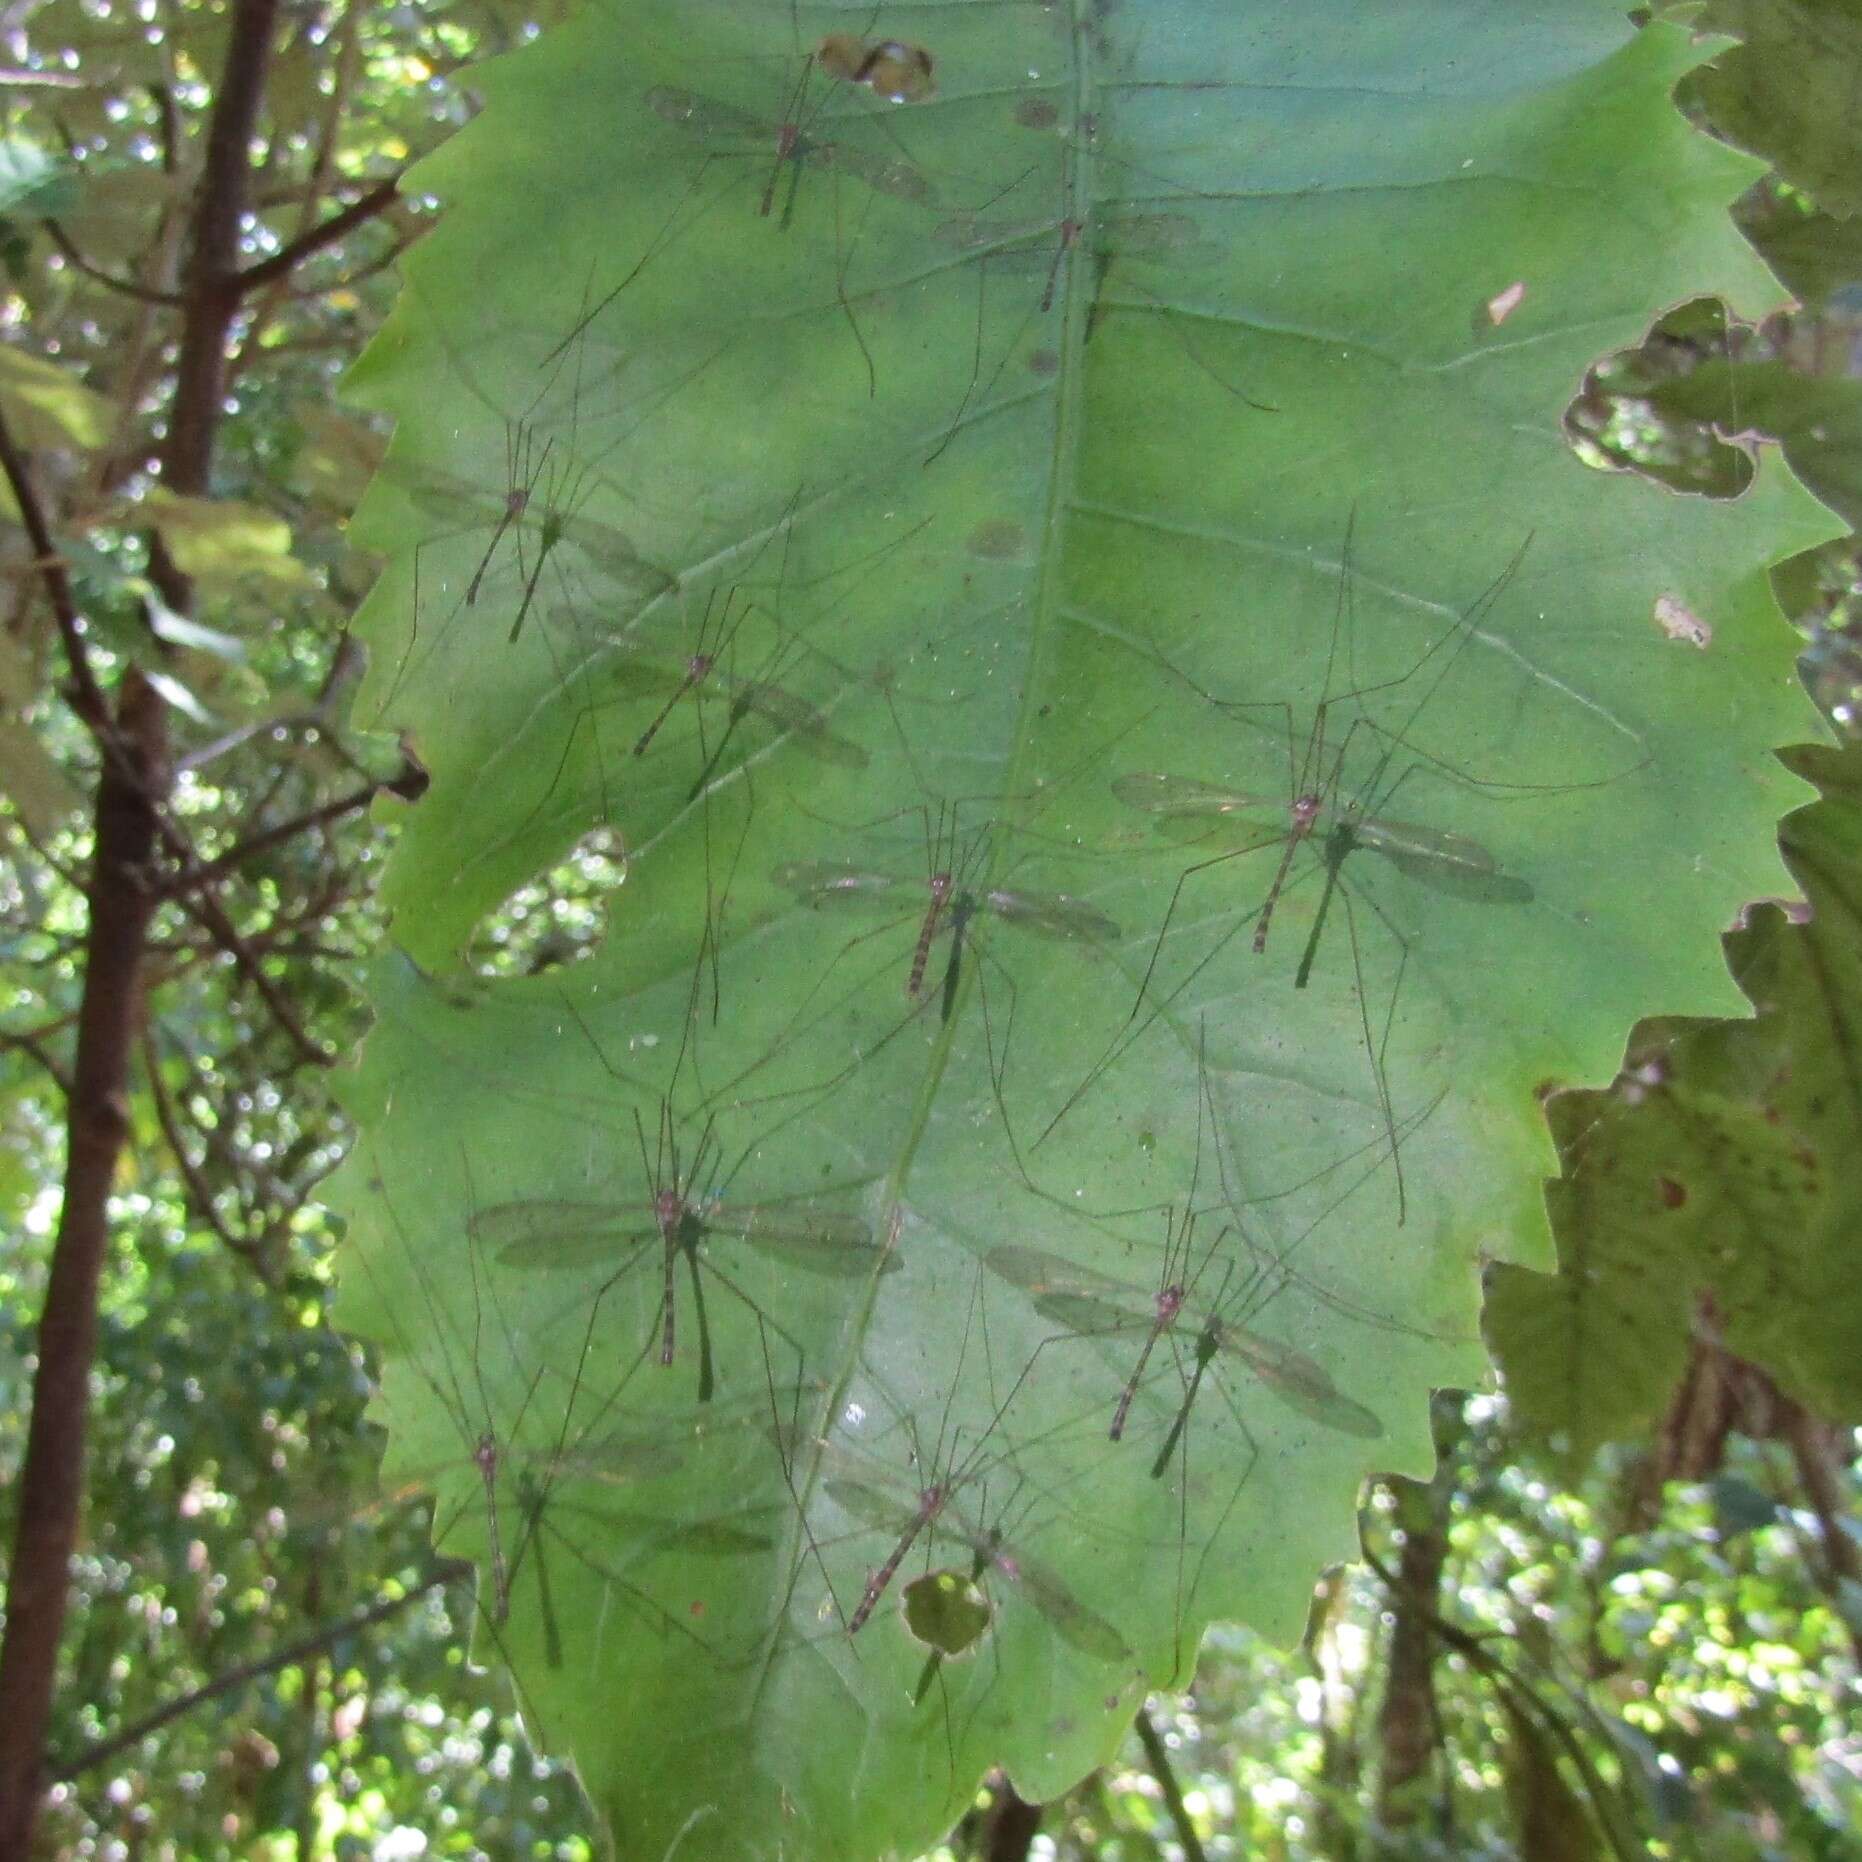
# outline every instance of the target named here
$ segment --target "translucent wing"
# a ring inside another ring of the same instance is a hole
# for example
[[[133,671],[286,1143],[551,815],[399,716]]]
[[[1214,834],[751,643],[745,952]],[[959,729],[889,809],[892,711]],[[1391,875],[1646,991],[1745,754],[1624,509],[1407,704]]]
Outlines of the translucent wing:
[[[1006,1243],[989,1251],[983,1259],[990,1269],[1032,1295],[1049,1298],[1060,1297],[1106,1303],[1104,1308],[1122,1318],[1140,1317],[1147,1323],[1152,1297],[1145,1289],[1086,1268],[1044,1251]]]
[[[638,1205],[549,1200],[498,1203],[473,1214],[468,1225],[474,1237],[496,1248],[499,1261],[524,1268],[572,1269],[607,1260],[631,1246],[658,1238],[650,1208]]]
[[[814,906],[830,903],[896,910],[915,894],[921,902],[926,890],[923,880],[909,881],[893,875],[869,872],[830,862],[805,861],[782,864],[772,873],[777,884],[795,893],[801,903]]]
[[[1340,1392],[1327,1372],[1312,1358],[1293,1347],[1261,1337],[1243,1328],[1222,1324],[1218,1343],[1222,1349],[1241,1359],[1257,1379],[1282,1401],[1311,1419],[1342,1433],[1366,1439],[1381,1437],[1385,1431],[1379,1417]]]
[[[1265,826],[1284,819],[1289,808],[1285,798],[1269,798],[1190,778],[1158,773],[1134,773],[1117,776],[1111,784],[1114,794],[1127,805],[1155,815],[1200,818],[1234,816],[1256,819]]]
[[[1131,1649],[1116,1629],[1075,1597],[1060,1578],[1049,1569],[1006,1547],[998,1546],[987,1554],[997,1570],[1010,1579],[1064,1640],[1090,1657],[1113,1664],[1131,1661]]]
[[[1470,837],[1411,824],[1366,817],[1352,824],[1356,843],[1385,857],[1408,876],[1435,889],[1482,903],[1528,903],[1535,896],[1529,882],[1501,871],[1490,852]]]
[[[844,767],[865,768],[870,760],[865,749],[832,731],[820,710],[779,686],[766,682],[732,682],[733,696],[794,737],[801,748],[822,760]]]
[[[1286,841],[1289,831],[1290,805],[1286,798],[1270,798],[1193,779],[1153,773],[1133,773],[1116,778],[1111,786],[1119,799],[1150,816],[1157,831],[1180,843],[1199,844],[1211,841],[1239,852]]]
[[[876,1529],[892,1533],[902,1533],[915,1516],[915,1503],[907,1504],[902,1493],[896,1496],[851,1478],[836,1477],[823,1481],[823,1488],[842,1510]]]
[[[705,143],[729,145],[719,153],[778,153],[783,143],[776,126],[723,101],[679,87],[656,86],[647,91],[647,106],[664,119],[690,130]],[[929,180],[906,159],[873,157],[833,141],[796,135],[781,159],[842,170],[878,192],[910,201],[927,202],[933,197]]]
[[[1117,938],[1119,926],[1087,903],[1063,894],[1046,894],[997,889],[983,895],[987,908],[1002,919],[1048,936],[1085,941],[1103,941]]]
[[[703,1211],[706,1228],[733,1233],[755,1246],[775,1252],[799,1266],[830,1275],[857,1277],[875,1272],[894,1272],[902,1263],[897,1255],[876,1246],[868,1223],[843,1209],[804,1200],[766,1205],[720,1206]]]

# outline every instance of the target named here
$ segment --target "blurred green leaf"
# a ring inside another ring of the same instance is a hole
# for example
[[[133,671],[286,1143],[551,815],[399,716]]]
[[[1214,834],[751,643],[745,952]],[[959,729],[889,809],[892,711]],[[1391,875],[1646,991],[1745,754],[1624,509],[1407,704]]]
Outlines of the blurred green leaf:
[[[0,717],[0,793],[14,806],[29,829],[40,839],[52,836],[79,807],[82,799],[30,727],[12,718]]]
[[[1761,433],[1779,441],[1794,471],[1850,525],[1862,525],[1862,381],[1806,375],[1781,361],[1709,363],[1651,389],[1647,398],[1655,409],[1669,418],[1712,421],[1729,434]]]
[[[1862,132],[1855,107],[1854,77],[1862,58],[1862,20],[1851,0],[1708,0],[1707,6],[1679,5],[1670,10],[1704,29],[1731,34],[1741,42],[1695,73],[1688,85],[1719,131],[1761,156],[1791,182],[1810,191],[1827,211],[1847,217],[1862,210]]]
[[[291,556],[292,540],[289,523],[255,505],[241,500],[182,497],[156,486],[145,499],[148,515],[160,530],[178,566],[191,577],[216,589],[256,579],[283,592],[306,586],[309,572]]]
[[[48,362],[16,346],[0,348],[0,403],[21,444],[30,449],[67,444],[84,450],[102,445],[109,437],[113,413],[108,400],[85,387],[70,368]]]
[[[35,143],[16,136],[0,138],[0,215],[29,222],[66,213],[73,205],[77,196],[75,180],[67,166]]]
[[[1501,1696],[1510,1736],[1506,1746],[1506,1785],[1515,1820],[1516,1838],[1521,1862],[1594,1862],[1603,1852],[1583,1802],[1562,1775],[1554,1745],[1530,1714],[1522,1710],[1509,1695]]]
[[[1825,798],[1786,819],[1782,845],[1810,903],[1808,915],[1761,904],[1726,941],[1731,968],[1758,1014],[1754,1021],[1646,1026],[1632,1037],[1625,1071],[1608,1091],[1562,1094],[1549,1109],[1565,1172],[1548,1190],[1562,1272],[1554,1279],[1497,1268],[1486,1319],[1520,1428],[1582,1456],[1599,1443],[1641,1434],[1664,1411],[1685,1363],[1698,1299],[1709,1293],[1726,1346],[1766,1369],[1790,1395],[1830,1419],[1862,1419],[1862,1369],[1855,1352],[1848,1296],[1861,1190],[1849,1163],[1857,1127],[1856,1004],[1862,1001],[1862,929],[1849,876],[1862,867],[1862,746],[1794,751],[1789,764],[1821,786]]]
[[[1750,1481],[1735,1475],[1724,1475],[1712,1481],[1711,1488],[1716,1528],[1723,1538],[1739,1537],[1769,1525],[1779,1515],[1776,1502]]]

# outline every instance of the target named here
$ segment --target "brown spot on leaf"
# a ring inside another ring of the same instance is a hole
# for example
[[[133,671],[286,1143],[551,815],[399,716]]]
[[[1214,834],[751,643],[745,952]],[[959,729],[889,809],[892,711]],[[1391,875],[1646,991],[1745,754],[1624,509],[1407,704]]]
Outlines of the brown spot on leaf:
[[[966,548],[971,555],[990,561],[1010,561],[1023,556],[1028,546],[1027,532],[1020,523],[1006,518],[982,522],[971,532],[966,542]]]
[[[1680,1209],[1687,1202],[1687,1192],[1685,1186],[1670,1177],[1662,1176],[1657,1179],[1659,1194],[1664,1208],[1671,1210]]]
[[[1037,130],[1053,129],[1059,118],[1059,111],[1055,104],[1046,99],[1030,98],[1021,101],[1016,105],[1013,114],[1014,121],[1022,127]]]

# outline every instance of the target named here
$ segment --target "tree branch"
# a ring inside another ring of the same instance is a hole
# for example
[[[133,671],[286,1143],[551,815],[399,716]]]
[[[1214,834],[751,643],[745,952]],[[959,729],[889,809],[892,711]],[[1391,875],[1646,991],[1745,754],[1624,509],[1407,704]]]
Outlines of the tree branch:
[[[47,217],[41,222],[52,242],[72,267],[87,277],[111,290],[142,302],[173,307],[181,301],[176,295],[140,285],[131,279],[117,277],[88,261],[57,219]]]
[[[1206,1862],[1205,1854],[1176,1777],[1166,1745],[1145,1707],[1141,1704],[1134,1719],[1134,1725],[1173,1819],[1187,1862]]]
[[[145,939],[157,898],[149,881],[156,844],[166,750],[164,703],[133,666],[125,675],[117,715],[100,729],[107,746],[97,792],[84,985],[67,1119],[67,1161],[60,1219],[37,1335],[37,1358],[25,1460],[20,1474],[6,1625],[0,1656],[0,1857],[28,1856],[39,1807],[41,1768],[68,1594],[68,1572],[84,1493],[85,1429],[97,1325],[97,1297],[109,1239],[109,1195],[128,1130],[128,1071],[140,1012]]]
[[[73,710],[101,742],[110,734],[109,708],[91,668],[83,637],[83,631],[62,557],[58,552],[23,454],[18,450],[4,415],[0,412],[0,461],[34,554],[35,564],[45,585],[72,678]]]
[[[183,288],[184,311],[168,430],[161,456],[163,482],[176,494],[198,496],[207,491],[214,440],[224,406],[228,338],[243,293],[236,264],[250,184],[250,156],[275,28],[278,0],[235,0],[225,62],[217,85]],[[151,541],[149,575],[169,605],[180,613],[192,612],[192,583],[175,563],[158,529]]]
[[[315,253],[341,240],[356,228],[385,211],[398,198],[399,174],[381,183],[347,207],[282,247],[279,251],[240,272],[235,281],[241,296],[277,281]]]
[[[169,897],[215,882],[266,849],[364,808],[390,784],[371,783],[351,793],[264,830],[207,863],[176,875],[163,889]]]
[[[105,1740],[98,1741],[51,1767],[54,1778],[70,1779],[105,1762],[203,1704],[266,1675],[295,1665],[344,1639],[407,1610],[432,1591],[458,1581],[471,1567],[450,1560],[408,1593],[380,1601],[366,1609],[304,1637],[269,1656],[240,1665],[155,1710]]]
[[[33,1035],[0,1031],[0,1046],[25,1053],[45,1071],[68,1100],[72,1090],[71,1079],[63,1071],[51,1055]]]
[[[189,1155],[170,1094],[161,1075],[161,1063],[152,1031],[145,1029],[141,1045],[144,1071],[149,1083],[158,1121],[188,1193],[190,1205],[228,1250],[252,1267],[262,1281],[270,1283],[251,1241],[234,1233],[221,1216],[202,1172]]]
[[[197,897],[180,896],[177,901],[183,911],[201,923],[221,949],[225,950],[263,999],[276,1021],[310,1064],[328,1068],[337,1058],[312,1039],[302,1026],[291,1006],[264,972],[258,958],[215,898],[210,893]],[[172,848],[178,842],[171,830],[162,836]],[[185,841],[178,841],[184,851]]]

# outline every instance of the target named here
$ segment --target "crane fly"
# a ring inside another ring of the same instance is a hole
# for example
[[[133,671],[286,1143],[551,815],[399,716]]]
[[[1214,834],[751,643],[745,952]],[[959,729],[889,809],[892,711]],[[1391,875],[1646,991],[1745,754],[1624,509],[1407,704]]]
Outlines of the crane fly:
[[[865,1220],[812,1198],[759,1204],[730,1204],[697,1188],[718,1158],[715,1125],[708,1119],[688,1167],[682,1167],[668,1109],[663,1106],[657,1167],[648,1163],[643,1128],[636,1119],[643,1164],[657,1186],[649,1200],[597,1200],[525,1199],[493,1205],[473,1217],[473,1234],[497,1249],[500,1262],[524,1269],[559,1271],[613,1263],[612,1285],[657,1243],[661,1251],[662,1281],[656,1321],[660,1337],[658,1360],[663,1368],[675,1362],[677,1269],[682,1259],[687,1267],[699,1339],[699,1401],[710,1401],[715,1385],[709,1325],[700,1271],[702,1246],[715,1235],[742,1241],[796,1267],[841,1279],[897,1270],[898,1255],[876,1244]],[[701,1263],[761,1319],[761,1307],[712,1261]]]
[[[845,174],[878,193],[914,203],[928,202],[933,192],[927,177],[902,153],[897,157],[883,157],[813,135],[813,125],[821,110],[804,119],[802,109],[815,61],[811,56],[790,99],[784,121],[779,125],[723,100],[683,87],[655,86],[646,93],[647,106],[662,119],[690,132],[707,146],[706,160],[737,155],[755,158],[761,152],[773,152],[772,166],[758,201],[759,218],[774,214],[776,195],[785,165],[790,169],[790,183],[778,223],[786,229],[791,224],[803,167],[813,167]]]
[[[1165,823],[1254,825],[1283,820],[1287,825],[1216,857],[1223,860],[1283,842],[1281,859],[1255,923],[1251,946],[1256,955],[1266,950],[1273,911],[1300,846],[1318,836],[1326,872],[1325,888],[1295,984],[1306,987],[1332,892],[1346,856],[1360,849],[1379,854],[1406,876],[1442,893],[1479,903],[1528,904],[1534,896],[1529,882],[1504,872],[1487,848],[1466,835],[1373,816],[1350,804],[1340,805],[1317,790],[1301,793],[1291,803],[1185,777],[1136,772],[1116,778],[1111,786],[1117,798]]]
[[[961,1464],[946,1467],[941,1478],[919,1488],[879,1458],[818,1438],[807,1438],[805,1446],[826,1472],[821,1487],[847,1515],[896,1539],[883,1561],[870,1572],[845,1627],[852,1636],[868,1623],[916,1543],[940,1534],[966,1543],[981,1562],[978,1569],[992,1568],[1009,1581],[1076,1648],[1105,1661],[1128,1661],[1131,1652],[1118,1632],[1079,1601],[1055,1573],[1011,1547],[999,1528],[984,1528],[958,1497],[996,1465],[985,1458],[993,1424]],[[787,1455],[800,1441],[783,1446]]]
[[[694,784],[693,796],[706,787],[737,727],[754,713],[775,726],[806,753],[836,767],[865,768],[870,760],[865,749],[832,731],[822,711],[768,678],[741,678],[723,664],[753,608],[748,602],[734,607],[736,590],[730,590],[719,606],[715,592],[708,601],[693,652],[680,664],[666,664],[631,655],[608,676],[621,693],[664,694],[663,701],[631,746],[635,757],[644,756],[680,702],[690,696],[699,706],[713,692],[728,700],[725,724]],[[772,666],[782,658],[787,644],[779,642],[769,659]]]
[[[392,1289],[378,1288],[395,1329],[396,1348],[385,1355],[384,1381],[410,1375],[436,1403],[460,1446],[461,1456],[417,1470],[398,1468],[397,1498],[437,1488],[466,1461],[476,1477],[477,1497],[434,1519],[432,1541],[441,1547],[475,1504],[483,1513],[488,1602],[481,1593],[480,1614],[502,1651],[517,1584],[525,1571],[533,1574],[547,1662],[560,1666],[562,1644],[544,1546],[566,1482],[632,1487],[679,1471],[690,1428],[618,1430],[606,1425],[636,1366],[605,1394],[586,1390],[584,1379],[593,1348],[599,1300],[586,1313],[571,1372],[554,1369],[551,1353],[518,1331],[495,1302],[496,1328],[487,1335],[487,1288],[476,1248],[469,1248],[463,1284],[471,1288],[470,1330],[461,1329],[440,1286],[431,1283],[391,1201],[384,1194],[380,1201],[422,1292],[430,1323],[411,1336],[401,1330]],[[537,1365],[522,1381],[514,1403],[497,1401],[498,1364],[518,1373],[528,1359]],[[366,1252],[358,1256],[364,1273],[374,1280],[376,1268]],[[545,1390],[550,1378],[567,1386],[559,1392]],[[525,1429],[534,1410],[539,1427]],[[585,1394],[594,1408],[583,1415]]]
[[[966,884],[959,863],[941,867],[926,878],[911,879],[837,863],[808,861],[785,864],[775,870],[775,880],[808,907],[836,906],[898,913],[902,904],[923,902],[923,908],[904,993],[915,1001],[923,990],[932,944],[947,929],[954,939],[943,983],[941,1017],[948,1020],[954,1008],[964,939],[975,917],[987,913],[1010,925],[1060,940],[1097,943],[1117,938],[1118,926],[1086,902],[1064,894],[1000,888],[981,888]]]
[[[601,577],[605,602],[640,600],[672,591],[675,580],[643,557],[629,536],[614,526],[584,514],[595,488],[587,468],[566,467],[553,438],[542,447],[528,476],[494,497],[468,480],[430,468],[387,466],[389,476],[407,485],[415,504],[453,521],[464,517],[467,531],[490,527],[491,536],[468,581],[463,606],[477,607],[484,598],[500,547],[509,538],[515,547],[516,607],[506,644],[518,642],[535,604],[545,568],[565,544],[584,556]]]
[[[1030,1296],[1037,1310],[1075,1335],[1086,1337],[1146,1336],[1140,1367],[1158,1338],[1177,1324],[1186,1305],[1204,1305],[1200,1316],[1191,1314],[1197,1329],[1194,1376],[1175,1424],[1151,1471],[1160,1478],[1176,1445],[1202,1377],[1219,1355],[1237,1362],[1284,1404],[1337,1433],[1368,1439],[1382,1436],[1383,1425],[1376,1415],[1339,1391],[1329,1373],[1314,1358],[1292,1346],[1267,1338],[1225,1315],[1228,1276],[1214,1297],[1205,1304],[1180,1286],[1165,1289],[1175,1296],[1164,1323],[1164,1297],[1033,1248],[1004,1243],[985,1255],[986,1266]],[[1115,1417],[1121,1430],[1137,1380],[1134,1372]]]
[[[865,1624],[918,1537],[942,1532],[968,1545],[976,1561],[973,1582],[990,1569],[1008,1581],[1071,1647],[1108,1664],[1129,1661],[1132,1652],[1117,1630],[1080,1601],[1053,1571],[1010,1545],[999,1528],[985,1528],[962,1507],[955,1494],[966,1481],[957,1478],[914,1493],[887,1470],[848,1458],[853,1472],[824,1479],[823,1489],[847,1514],[880,1531],[901,1535],[885,1562],[874,1572],[848,1626],[851,1634]]]

